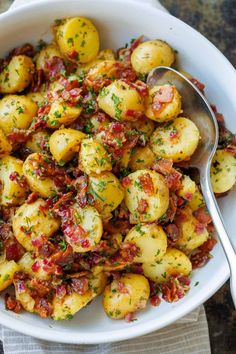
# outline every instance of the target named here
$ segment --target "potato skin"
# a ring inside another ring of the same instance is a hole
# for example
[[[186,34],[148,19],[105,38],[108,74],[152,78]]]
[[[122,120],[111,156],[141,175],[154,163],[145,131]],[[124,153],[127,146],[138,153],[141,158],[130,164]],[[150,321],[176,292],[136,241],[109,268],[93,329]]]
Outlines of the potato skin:
[[[26,145],[26,146],[32,153],[35,152],[39,152],[37,153],[43,152],[42,146],[43,148],[44,144],[47,144],[49,139],[49,134],[45,131],[38,131],[33,134],[29,140],[27,140]]]
[[[155,156],[154,154],[148,145],[144,146],[146,147],[141,147],[139,146],[135,148],[133,152],[129,163],[129,167],[134,171],[140,170],[143,169],[149,169],[155,160]]]
[[[39,178],[38,177],[35,170],[35,166],[39,163],[43,164],[43,161],[44,155],[39,153],[33,153],[28,156],[24,162],[23,167],[23,173],[27,180],[29,186],[32,192],[34,192],[38,193],[41,197],[45,198],[49,197],[57,192],[57,188],[53,180],[49,177]]]
[[[38,257],[37,258],[33,258],[31,254],[32,253],[26,252],[18,262],[18,264],[22,272],[29,274],[29,275],[38,279],[45,280],[49,280],[51,276],[50,274],[43,269],[44,264],[43,262],[44,260]],[[35,262],[37,262],[37,264],[39,267],[36,272],[34,271],[32,267]]]
[[[33,62],[31,58],[25,55],[19,55],[13,57],[8,64],[0,74],[0,92],[5,94],[10,93],[17,93],[22,91],[31,83],[33,76],[34,70],[34,66]]]
[[[164,86],[155,86],[151,89],[149,90],[149,94],[145,101],[145,114],[148,118],[158,122],[160,123],[164,122],[169,121],[177,117],[181,112],[181,97],[175,86],[168,85],[164,85]],[[162,102],[160,111],[156,112],[154,112],[152,106],[155,95],[158,92],[165,86],[171,87],[173,94],[173,98],[171,102],[167,103],[163,103]]]
[[[0,157],[4,156],[5,155],[9,155],[11,153],[12,147],[10,143],[8,141],[2,129],[0,129]]]
[[[49,213],[44,213],[41,208],[45,207],[46,203],[43,199],[39,198],[34,202],[30,204],[25,203],[20,206],[13,217],[12,223],[13,231],[14,235],[20,244],[28,251],[34,251],[34,247],[31,242],[34,238],[44,235],[45,237],[49,237],[60,227],[60,222],[48,212]]]
[[[119,181],[115,175],[110,172],[104,172],[99,175],[93,174],[89,174],[89,186],[88,191],[93,197],[95,202],[94,204],[96,208],[99,212],[102,218],[105,219],[110,216],[110,213],[117,208],[122,201],[124,197],[124,192],[122,187]]]
[[[76,152],[78,152],[80,148],[81,140],[87,136],[83,133],[77,130],[73,129],[65,128],[66,129],[62,129],[54,131],[49,140],[49,145],[50,151],[54,158],[57,162],[67,162],[72,159]]]
[[[218,149],[220,150],[217,150],[212,162],[211,171],[211,180],[212,186],[214,193],[224,193],[230,190],[235,185],[236,179],[236,163],[235,156],[229,152],[222,150]]]
[[[178,223],[178,228],[179,226],[181,237],[177,240],[176,244],[176,248],[178,248],[187,254],[189,253],[200,246],[205,242],[206,242],[209,237],[208,231],[207,231],[206,227],[202,229],[198,230],[199,221],[193,216],[192,211],[190,208],[186,207],[181,210],[182,213],[184,213],[185,218]]]
[[[92,138],[87,138],[89,139],[84,139],[81,144],[81,147],[79,155],[79,166],[80,170],[81,170],[87,174],[89,174],[94,173],[99,174],[105,171],[109,171],[113,169],[112,168],[111,159],[106,150],[101,143]]]
[[[170,46],[166,42],[159,40],[151,40],[142,43],[137,46],[134,50],[131,56],[131,62],[132,66],[137,73],[142,74],[147,74],[153,69],[158,66],[171,66],[175,59],[174,52]]]
[[[0,264],[0,291],[2,291],[12,284],[14,275],[15,272],[20,270],[20,268],[18,264],[14,261],[13,260],[9,261],[8,262],[7,260]]]
[[[38,107],[37,107],[36,103],[26,96],[10,95],[6,95],[0,102],[0,127],[6,135],[7,134],[11,133],[13,128],[21,129],[25,129],[29,128],[34,116],[36,115]]]
[[[195,124],[190,120],[186,118],[182,117],[177,117],[173,122],[158,128],[155,130],[150,139],[150,145],[152,150],[156,156],[171,159],[175,162],[182,161],[191,157],[194,152],[197,148],[200,137],[199,131]]]
[[[184,253],[179,250],[173,248],[169,248],[163,257],[159,260],[155,262],[151,263],[144,263],[142,266],[145,276],[153,281],[157,283],[162,283],[167,281],[171,275],[181,274],[180,275],[188,276],[192,270],[192,265],[188,257]]]
[[[132,223],[136,224],[142,222],[153,222],[159,219],[166,211],[169,205],[169,190],[167,186],[163,176],[157,172],[146,169],[136,171],[128,175],[130,181],[129,185],[125,189],[125,203],[127,207],[132,215]],[[145,177],[149,177],[153,186],[154,190],[153,194],[151,195],[146,192],[142,186],[140,179]],[[146,212],[142,213],[139,210],[139,205],[142,201],[143,199],[147,204]]]
[[[50,110],[47,117],[47,127],[53,129],[58,129],[61,125],[65,125],[66,126],[70,124],[78,118],[82,110],[82,107],[73,107],[68,105],[68,104],[55,100],[54,100],[51,105]]]
[[[62,58],[62,54],[61,54],[59,49],[56,45],[55,43],[51,43],[43,48],[38,54],[36,58],[36,66],[37,70],[40,70],[47,71],[46,65],[47,61],[49,61],[53,59],[53,57],[57,57]]]
[[[197,184],[195,190],[195,191],[191,200],[189,201],[188,201],[187,205],[193,210],[191,211],[195,211],[201,207],[205,204],[203,197],[197,186]]]
[[[0,204],[6,206],[19,205],[23,203],[29,191],[28,187],[22,188],[22,187],[17,180],[11,180],[10,176],[17,173],[19,178],[23,176],[23,171],[22,167],[24,162],[12,156],[5,156],[0,159],[0,173],[1,189]]]
[[[154,262],[163,257],[166,252],[167,246],[167,237],[161,226],[154,224],[140,224],[142,225],[137,225],[132,228],[125,237],[124,242],[135,244],[139,250],[138,255],[134,257],[134,262],[140,263],[149,262]]]
[[[93,60],[97,56],[99,49],[99,37],[98,32],[95,26],[89,19],[81,17],[75,17],[63,20],[59,26],[55,27],[56,35],[55,35],[57,43],[63,55],[67,57],[68,59],[77,63],[87,63]]]
[[[137,274],[127,273],[117,280],[113,280],[111,284],[106,287],[104,292],[103,305],[105,311],[108,316],[113,319],[120,319],[124,318],[127,314],[135,312],[146,307],[147,303],[150,293],[150,289],[148,281],[144,276]],[[125,291],[120,292],[119,288],[121,284]]]
[[[144,105],[143,100],[140,95],[135,88],[133,88],[122,80],[116,80],[109,85],[101,90],[99,94],[97,99],[100,110],[101,109],[111,117],[116,120],[120,121],[127,120],[136,120],[135,114],[141,114],[144,110]],[[129,116],[129,111],[134,112],[133,116]]]

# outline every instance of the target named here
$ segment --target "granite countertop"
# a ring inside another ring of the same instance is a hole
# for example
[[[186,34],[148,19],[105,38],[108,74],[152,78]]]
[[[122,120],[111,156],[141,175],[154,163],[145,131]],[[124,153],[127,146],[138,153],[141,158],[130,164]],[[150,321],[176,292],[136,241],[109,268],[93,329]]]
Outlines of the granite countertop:
[[[198,30],[217,46],[225,55],[236,68],[236,48],[235,44],[236,34],[236,0],[161,0],[161,3],[174,15],[189,24],[193,27]],[[209,300],[205,304],[209,327],[210,337],[212,350],[212,354],[236,354],[236,312],[234,310],[229,291],[229,284],[227,283]],[[0,12],[5,11],[13,1],[11,0],[0,0]],[[2,352],[0,347],[0,353]]]

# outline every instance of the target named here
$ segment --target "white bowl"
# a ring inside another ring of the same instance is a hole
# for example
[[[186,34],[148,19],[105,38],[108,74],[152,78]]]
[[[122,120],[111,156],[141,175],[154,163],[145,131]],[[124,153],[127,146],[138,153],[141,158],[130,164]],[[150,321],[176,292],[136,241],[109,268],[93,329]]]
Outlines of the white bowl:
[[[235,70],[222,54],[207,40],[201,35],[190,27],[174,17],[155,8],[144,2],[136,3],[132,0],[58,0],[51,2],[33,3],[11,11],[0,16],[0,30],[1,56],[5,54],[11,49],[26,42],[36,43],[40,38],[50,39],[50,27],[55,18],[80,15],[88,17],[93,20],[100,32],[102,47],[119,48],[132,38],[143,34],[149,38],[160,38],[166,41],[179,52],[179,61],[183,69],[191,73],[206,85],[206,94],[210,102],[215,103],[219,111],[224,114],[228,126],[231,130],[236,131],[236,102],[235,98],[236,76]],[[192,288],[185,298],[176,303],[170,304],[162,302],[161,306],[156,308],[151,306],[137,314],[138,320],[132,323],[110,320],[103,311],[100,298],[78,313],[72,321],[56,322],[41,319],[35,315],[24,313],[19,315],[4,310],[4,303],[1,299],[0,305],[1,311],[0,323],[17,331],[46,340],[70,343],[87,344],[118,341],[136,337],[161,328],[174,322],[191,311],[212,296],[227,279],[229,275],[229,269],[221,247],[218,243],[213,252],[214,258],[204,267],[194,272],[192,280]],[[235,206],[236,190],[219,202],[229,233],[234,237],[236,226],[236,210]],[[194,286],[198,281],[200,285]]]

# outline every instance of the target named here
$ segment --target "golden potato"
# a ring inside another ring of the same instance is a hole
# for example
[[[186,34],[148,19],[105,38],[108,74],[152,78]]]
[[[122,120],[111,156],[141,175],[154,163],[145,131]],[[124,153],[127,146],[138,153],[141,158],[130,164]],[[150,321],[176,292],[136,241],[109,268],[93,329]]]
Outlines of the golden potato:
[[[117,66],[114,64],[118,63],[114,60],[105,60],[103,61],[97,61],[92,68],[90,68],[86,76],[86,80],[90,81],[91,82],[106,79],[104,78],[110,79],[114,78],[117,70]]]
[[[0,179],[1,185],[0,204],[6,206],[16,205],[20,205],[25,199],[29,191],[28,187],[22,187],[20,180],[23,176],[23,171],[22,167],[24,162],[12,156],[5,156],[0,159]]]
[[[10,95],[6,95],[0,102],[0,127],[5,134],[10,134],[13,128],[24,129],[28,129],[33,119],[37,112],[38,107],[37,107],[36,103],[26,96]]]
[[[49,136],[47,132],[45,131],[36,131],[26,143],[26,147],[32,152],[43,152],[43,151],[42,147],[47,144],[48,144]]]
[[[99,37],[98,32],[93,23],[89,19],[81,17],[76,17],[70,18],[60,21],[62,23],[55,27],[56,33],[56,40],[63,55],[65,55],[68,59],[77,63],[86,63],[92,61],[97,56],[99,49]]]
[[[88,193],[91,194],[94,200],[94,205],[101,215],[103,219],[105,219],[110,216],[110,213],[117,208],[122,201],[124,197],[124,192],[122,187],[119,181],[115,175],[110,172],[104,172],[98,175],[92,174],[89,175],[89,184]]]
[[[46,62],[51,60],[53,57],[57,57],[62,58],[62,54],[61,54],[59,49],[56,45],[55,43],[51,43],[43,48],[39,53],[36,58],[36,66],[37,70],[42,70],[47,71]]]
[[[79,64],[76,72],[77,74],[82,75],[86,72],[88,72],[88,71],[99,63],[106,60],[115,60],[115,56],[114,52],[110,49],[104,49],[99,52],[96,58],[89,62],[84,64]]]
[[[180,237],[176,243],[176,247],[178,248],[187,254],[189,253],[200,246],[205,242],[206,242],[209,237],[209,236],[206,226],[205,228],[203,224],[200,224],[198,220],[193,216],[192,211],[190,208],[186,207],[181,211],[184,213],[185,217],[178,225],[179,227],[181,236]]]
[[[48,272],[44,270],[44,260],[38,257],[37,258],[33,258],[31,254],[28,252],[26,252],[18,262],[18,264],[20,267],[21,271],[30,275],[31,276],[41,280],[49,280],[51,276]],[[33,266],[36,264],[36,267]],[[36,268],[36,272],[35,270]]]
[[[179,190],[178,191],[178,195],[184,199],[188,201],[190,201],[193,197],[195,193],[197,187],[195,182],[188,176],[184,174],[181,180],[181,186]]]
[[[84,139],[81,144],[81,148],[79,154],[79,166],[80,170],[88,174],[94,173],[99,174],[105,171],[109,171],[113,169],[112,168],[111,159],[106,150],[101,143],[92,138],[87,138],[89,139]]]
[[[18,264],[14,261],[13,260],[9,261],[8,262],[7,260],[0,264],[0,291],[2,291],[12,284],[14,275],[15,272],[20,270],[20,268]]]
[[[2,129],[0,129],[0,157],[4,156],[5,155],[9,155],[12,149],[12,147],[10,143],[8,141]]]
[[[55,100],[54,100],[51,105],[50,110],[47,117],[47,126],[48,128],[57,129],[62,125],[66,125],[65,126],[70,124],[78,118],[82,110],[82,107],[74,106],[69,106],[68,104]]]
[[[132,223],[136,224],[142,222],[153,222],[157,220],[165,213],[168,208],[169,204],[169,190],[166,184],[164,177],[160,174],[154,171],[146,169],[136,171],[128,175],[129,182],[125,189],[125,203],[127,207],[132,215]]]
[[[236,179],[236,158],[231,153],[224,150],[217,150],[212,162],[211,171],[211,180],[212,186],[214,193],[224,193],[230,190],[235,185]]]
[[[44,92],[30,92],[25,96],[27,97],[37,104],[39,106],[43,104],[45,99],[45,95]]]
[[[136,147],[132,153],[132,154],[129,165],[132,170],[135,171],[143,169],[147,169],[151,167],[151,166],[155,160],[155,156],[154,154],[148,145],[144,146],[146,147],[139,147],[141,146]]]
[[[201,207],[205,204],[202,194],[200,192],[198,187],[196,185],[195,191],[191,200],[189,201],[188,202],[188,206],[194,211],[195,211]]]
[[[171,66],[175,59],[174,51],[172,49],[167,43],[161,40],[151,40],[142,43],[137,46],[134,50],[131,56],[131,62],[132,66],[137,73],[142,74],[147,74],[153,69],[158,66]]]
[[[49,197],[57,192],[57,187],[52,179],[48,177],[40,177],[37,173],[39,169],[43,166],[45,160],[46,163],[47,157],[47,156],[43,154],[39,153],[33,153],[28,156],[24,162],[23,167],[23,173],[27,180],[29,186],[32,192],[34,192],[38,193],[41,197],[45,198]]]
[[[177,117],[181,112],[181,97],[175,86],[167,84],[168,85],[156,86],[149,90],[149,94],[145,101],[145,114],[148,118],[158,122],[165,122],[173,119]]]
[[[145,263],[142,266],[144,274],[146,277],[157,283],[161,283],[165,282],[169,279],[171,275],[175,275],[180,274],[178,275],[188,276],[192,270],[192,265],[188,257],[182,252],[178,250],[173,248],[169,248],[163,257],[159,260],[155,262]]]
[[[73,225],[69,226],[64,229],[64,234],[67,241],[72,247],[75,252],[80,252],[82,253],[90,251],[99,243],[102,236],[103,230],[103,226],[101,218],[98,212],[94,207],[90,206],[86,206],[82,209],[76,202],[71,208],[71,210]]]
[[[31,313],[35,312],[35,301],[31,295],[30,293],[30,289],[28,289],[27,285],[24,292],[19,292],[17,284],[18,280],[14,280],[14,281],[16,300],[18,300],[22,306],[26,311]]]
[[[127,315],[135,312],[146,307],[149,297],[150,293],[150,289],[148,281],[144,276],[137,274],[127,273],[117,280],[113,280],[112,283],[105,288],[103,302],[104,309],[107,315],[113,319],[122,319]]]
[[[169,123],[165,125],[156,129],[152,135],[150,139],[150,145],[152,150],[156,156],[171,159],[175,162],[182,161],[192,156],[197,147],[200,138],[199,131],[195,124],[190,120],[184,117],[180,117]]]
[[[9,63],[0,74],[0,92],[5,94],[8,93],[17,93],[22,91],[31,83],[33,76],[34,70],[34,66],[33,62],[31,58],[25,55],[20,55],[16,56],[13,56]]]
[[[143,100],[137,90],[121,80],[116,80],[109,85],[101,90],[98,96],[98,104],[100,109],[101,109],[111,117],[117,120],[136,120],[135,115],[144,112],[144,105]]]
[[[131,123],[133,128],[134,128],[139,132],[143,134],[147,137],[150,137],[152,134],[155,128],[155,122],[154,124],[153,120],[147,118],[145,119],[142,118],[141,120],[138,120]]]
[[[49,145],[50,151],[54,158],[57,162],[67,162],[72,159],[76,152],[78,152],[80,148],[81,140],[87,136],[83,133],[77,130],[73,129],[65,128],[66,129],[62,129],[54,131],[49,140]]]
[[[13,217],[12,224],[14,234],[19,243],[28,251],[34,251],[34,247],[31,241],[35,238],[42,236],[49,237],[60,227],[60,222],[48,211],[44,210],[46,203],[43,199],[39,198],[34,202],[30,204],[25,203],[20,206]]]
[[[154,224],[139,224],[135,226],[129,231],[124,240],[124,242],[135,244],[139,250],[137,255],[134,259],[134,262],[140,263],[149,262],[149,263],[154,262],[163,257],[166,252],[167,246],[167,237],[161,226],[157,225],[153,223]]]

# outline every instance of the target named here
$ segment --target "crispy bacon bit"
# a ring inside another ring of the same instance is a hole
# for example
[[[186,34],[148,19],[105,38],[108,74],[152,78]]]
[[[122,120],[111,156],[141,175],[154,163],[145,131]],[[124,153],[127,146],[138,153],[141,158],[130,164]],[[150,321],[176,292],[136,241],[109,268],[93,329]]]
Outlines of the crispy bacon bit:
[[[76,199],[76,200],[81,208],[83,208],[86,206],[87,202],[87,194],[88,184],[88,180],[87,176],[79,176],[73,183],[73,184],[77,192]]]
[[[68,204],[69,201],[71,201],[73,194],[73,192],[71,191],[63,195],[62,196],[53,206],[52,210],[56,212],[59,211],[59,210],[63,205]]]
[[[127,176],[123,178],[122,181],[122,185],[126,188],[127,188],[131,185],[131,181],[130,177]]]
[[[171,159],[166,159],[162,158],[157,161],[154,162],[151,168],[156,171],[164,175],[168,175],[172,172],[173,162]]]
[[[182,175],[181,173],[176,170],[175,171],[171,173],[165,177],[165,180],[169,189],[172,191],[174,191],[180,188],[180,182]]]
[[[190,259],[192,264],[193,269],[199,268],[205,265],[210,258],[210,252],[214,247],[217,242],[217,240],[215,239],[208,239],[204,244],[200,246],[198,251],[195,254],[191,255]]]
[[[213,238],[212,239],[208,239],[204,244],[199,247],[200,250],[206,252],[211,252],[216,244],[217,244],[217,240]]]
[[[234,156],[236,156],[236,143],[235,145],[229,144],[228,144],[224,150],[230,153]]]
[[[32,192],[28,197],[26,200],[27,205],[28,204],[31,204],[35,202],[38,198],[39,197],[38,193],[34,192]]]
[[[191,78],[190,81],[203,93],[204,93],[205,85],[196,79],[195,78]]]
[[[116,282],[116,289],[118,293],[124,294],[128,294],[129,292],[124,283],[119,280]]]
[[[201,223],[197,223],[194,230],[198,235],[202,234],[205,230],[205,225]]]
[[[124,62],[128,64],[130,64],[130,61],[131,55],[134,50],[139,44],[143,42],[144,37],[142,36],[140,36],[131,43],[130,47],[122,48],[121,48],[117,51],[117,55],[120,61]]]
[[[32,92],[38,92],[40,89],[44,81],[44,71],[41,69],[37,70],[36,70],[33,76],[32,85],[31,83],[31,88]]]
[[[24,249],[14,236],[12,236],[10,240],[9,238],[5,243],[6,256],[6,260],[10,261],[13,260],[17,262],[22,257],[25,252]]]
[[[156,307],[160,305],[161,301],[160,297],[157,295],[155,295],[151,297],[150,301],[151,305]]]
[[[125,262],[132,262],[135,256],[137,256],[138,252],[139,252],[139,248],[134,244],[130,242],[125,242],[127,243],[122,244],[122,246],[120,250],[120,254],[123,260],[124,258]]]
[[[162,223],[171,222],[174,220],[177,210],[178,197],[174,194],[176,193],[171,193],[169,200],[169,207],[166,213],[162,217],[159,221]]]
[[[129,83],[129,85],[133,88],[135,88],[142,98],[144,98],[148,96],[148,88],[147,84],[140,80],[138,80],[134,83]]]
[[[108,232],[112,234],[120,232],[122,235],[125,235],[131,227],[129,220],[111,220],[106,223],[104,223],[104,229]]]
[[[32,45],[28,43],[27,43],[22,46],[15,48],[10,52],[8,57],[11,58],[14,56],[23,55],[29,56],[30,57],[34,57],[35,53],[35,51]]]
[[[50,257],[50,262],[60,266],[69,265],[73,263],[73,250],[71,246],[69,245],[67,245],[67,247],[65,251],[61,251],[61,250],[57,252]]]
[[[12,311],[16,313],[20,313],[20,312],[22,308],[20,302],[17,300],[16,300],[15,296],[11,295],[7,293],[6,295],[5,293],[5,308],[8,310]]]
[[[142,111],[132,110],[134,109],[128,109],[127,111],[126,109],[125,115],[127,119],[128,121],[128,119],[133,121],[134,120],[138,120],[144,117],[144,115]]]
[[[52,313],[53,311],[53,307],[51,303],[47,300],[44,298],[38,298],[40,299],[36,299],[35,304],[34,311],[40,315],[40,317],[45,318],[49,317]]]
[[[69,58],[73,60],[73,59],[76,60],[78,59],[78,55],[79,55],[77,51],[75,50],[71,50],[73,51],[69,51],[67,54]]]
[[[143,198],[142,197],[140,201],[139,199],[137,211],[141,214],[142,214],[146,213],[148,206],[148,205],[147,201]]]
[[[56,287],[56,297],[60,298],[61,299],[67,294],[67,290],[65,285],[63,284],[59,285]]]
[[[193,214],[198,221],[203,224],[206,225],[212,222],[212,221],[211,217],[206,208],[207,207],[202,207],[198,209],[193,213]]]
[[[34,262],[31,268],[33,272],[38,272],[40,268],[40,264],[39,261],[35,261],[37,262]]]
[[[176,224],[172,223],[174,224],[170,224],[166,227],[166,231],[168,238],[168,242],[170,246],[174,246],[178,240],[180,236],[180,231]]]
[[[45,72],[47,73],[48,79],[49,77],[52,81],[53,79],[55,80],[59,78],[61,74],[62,70],[65,70],[64,62],[63,61],[60,57],[55,56],[51,58],[46,60],[45,63]]]
[[[15,287],[18,293],[24,293],[26,290],[26,284],[24,280],[16,280],[15,283]]]
[[[189,284],[191,283],[186,280],[184,280],[184,277],[180,276],[176,275],[178,276],[172,276],[167,282],[162,284],[161,286],[162,292],[162,296],[164,300],[170,303],[175,302],[184,297],[186,293],[189,289]]]
[[[129,314],[125,315],[124,320],[125,318],[125,321],[129,323],[130,322],[134,321],[134,314],[132,313],[127,313]]]
[[[32,136],[32,132],[31,130],[27,130],[15,128],[13,128],[11,132],[7,136],[8,140],[14,144],[26,143],[31,137]]]
[[[183,197],[185,200],[190,201],[193,197],[193,193],[189,192],[186,192]]]
[[[149,173],[146,173],[138,177],[139,182],[140,182],[142,190],[148,195],[151,196],[154,194],[154,185],[151,177]]]
[[[168,85],[161,87],[155,94],[154,99],[153,97],[153,102],[168,103],[172,102],[174,96],[173,87]]]
[[[26,178],[22,175],[20,176],[18,172],[15,171],[13,172],[9,175],[9,179],[12,181],[16,182],[20,187],[26,189],[28,185],[27,184]]]
[[[87,292],[89,288],[89,284],[88,279],[84,277],[79,277],[81,278],[72,278],[71,281],[71,286],[72,290],[81,295],[83,295]]]

